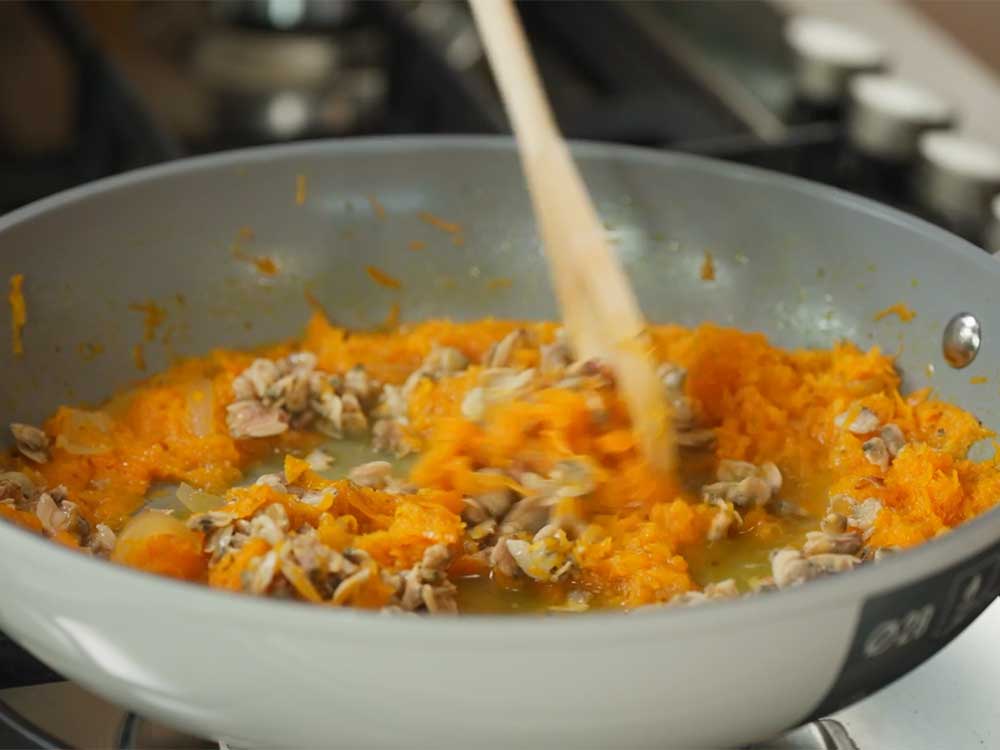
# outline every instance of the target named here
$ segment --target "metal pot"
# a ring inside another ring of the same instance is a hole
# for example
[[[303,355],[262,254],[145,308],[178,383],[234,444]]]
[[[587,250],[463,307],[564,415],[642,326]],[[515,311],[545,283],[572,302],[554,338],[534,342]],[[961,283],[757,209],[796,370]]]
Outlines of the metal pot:
[[[230,595],[87,559],[8,525],[0,525],[0,627],[53,668],[116,702],[165,722],[241,747],[402,746],[718,747],[760,740],[867,695],[914,667],[954,637],[995,597],[1000,583],[1000,511],[994,510],[937,540],[870,566],[778,593],[700,608],[560,617],[401,618]],[[150,366],[161,367],[174,352],[199,353],[217,345],[248,346],[290,335],[306,320],[305,285],[347,326],[379,321],[396,300],[407,317],[547,317],[556,313],[515,154],[508,139],[370,139],[251,150],[171,164],[99,182],[40,202],[0,220],[0,274],[25,273],[30,320],[23,360],[3,354],[6,420],[37,421],[62,401],[96,400],[134,379],[130,349],[142,336],[142,319],[128,304],[152,299],[167,308],[173,346],[148,351]],[[941,230],[873,203],[808,183],[730,164],[630,148],[582,144],[574,150],[651,319],[691,324],[707,319],[764,331],[785,346],[827,345],[842,337],[897,350],[908,388],[923,385],[928,363],[940,394],[1000,425],[993,389],[969,384],[969,376],[997,372],[1000,354],[988,338],[1000,325],[1000,309],[989,303],[1000,280],[996,260]],[[978,316],[985,339],[977,359],[961,372],[949,370],[940,351],[942,327],[961,308]],[[255,229],[258,250],[277,258],[284,272],[263,284],[251,266],[233,259],[229,246],[244,225]],[[436,238],[416,213],[428,210],[464,225],[465,245],[440,242],[419,253],[405,251],[410,240]],[[875,311],[902,298],[919,313],[911,325],[872,321]],[[385,290],[367,281],[364,268],[373,263],[405,281],[402,291]],[[698,279],[704,251],[712,250],[717,270],[714,283]],[[81,362],[77,343],[97,340],[104,354]],[[306,201],[295,201],[297,175],[307,177]],[[365,202],[373,194],[388,211],[380,218]],[[513,280],[509,288],[486,283],[500,276]]]

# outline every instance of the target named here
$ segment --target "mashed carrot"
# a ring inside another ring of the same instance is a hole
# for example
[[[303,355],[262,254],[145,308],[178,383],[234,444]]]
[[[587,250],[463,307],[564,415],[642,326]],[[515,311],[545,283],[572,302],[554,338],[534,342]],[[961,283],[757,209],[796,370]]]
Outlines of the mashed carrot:
[[[828,350],[783,351],[758,334],[705,324],[693,329],[665,325],[651,329],[655,357],[687,373],[675,396],[685,400],[689,420],[712,439],[685,451],[679,473],[666,478],[644,464],[629,423],[627,410],[598,363],[569,368],[549,362],[559,343],[555,324],[490,320],[401,324],[390,331],[347,332],[316,311],[301,340],[253,353],[224,351],[182,362],[92,411],[61,406],[43,426],[51,444],[46,464],[15,456],[8,465],[46,487],[62,486],[88,524],[104,524],[121,533],[111,559],[126,565],[223,588],[362,607],[439,608],[453,581],[487,580],[500,597],[532,595],[539,602],[632,608],[682,597],[716,584],[721,569],[767,575],[769,551],[781,546],[798,548],[837,503],[878,509],[867,530],[867,549],[906,547],[926,541],[989,509],[1000,495],[1000,471],[995,459],[975,463],[965,456],[972,445],[992,435],[970,414],[923,391],[903,395],[891,355],[842,342]],[[227,416],[245,385],[233,386],[257,356],[277,363],[297,349],[315,356],[314,367],[343,383],[351,372],[378,381],[376,396],[363,389],[356,399],[373,433],[393,427],[397,448],[418,454],[407,476],[388,483],[373,467],[373,479],[332,479],[303,457],[323,439],[314,429],[292,429],[267,437],[234,437]],[[196,516],[193,527],[137,534],[130,519],[156,485],[181,482],[218,494],[217,520]],[[779,473],[783,512],[763,502],[738,509],[731,501],[705,501],[717,472],[773,465]],[[543,515],[545,527],[513,525],[506,505],[491,518],[487,502],[514,503]],[[274,455],[285,457],[276,480],[235,487],[253,466]],[[46,534],[34,514],[0,504],[0,516]],[[205,551],[225,526],[242,542],[227,550]],[[400,394],[405,410],[388,419],[379,411]],[[502,394],[515,378],[531,382],[530,390]],[[420,376],[443,351],[451,365]],[[324,561],[321,576],[311,567],[318,553]]]
[[[151,511],[147,511],[135,517],[121,533],[111,558],[116,562],[152,573],[185,580],[199,581],[205,577],[207,565],[202,549],[203,539],[201,534],[187,529],[179,520]]]

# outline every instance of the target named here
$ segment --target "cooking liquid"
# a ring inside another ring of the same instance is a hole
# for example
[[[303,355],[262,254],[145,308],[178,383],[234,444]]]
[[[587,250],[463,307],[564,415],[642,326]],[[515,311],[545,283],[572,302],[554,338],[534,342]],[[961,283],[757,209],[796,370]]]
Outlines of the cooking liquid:
[[[683,548],[679,552],[687,559],[691,576],[700,587],[732,577],[741,591],[749,591],[754,583],[771,575],[770,555],[773,550],[784,547],[802,547],[807,531],[816,530],[827,504],[829,480],[825,475],[800,478],[786,476],[779,498],[799,507],[804,515],[786,517],[771,523],[772,531],[764,541],[747,527],[727,539]],[[497,581],[491,576],[471,576],[456,581],[459,607],[463,613],[506,614],[564,612],[562,605],[571,587],[537,583],[526,579]],[[684,488],[696,499],[703,484],[713,481],[715,458],[708,453],[688,453],[683,456],[680,468]]]
[[[787,546],[801,547],[808,531],[816,529],[826,504],[828,482],[822,477],[807,480],[786,476],[779,498],[798,505],[806,516],[782,518],[773,524],[772,532],[765,541],[746,528],[727,539],[684,548],[678,551],[687,559],[692,577],[700,587],[732,577],[742,591],[749,590],[755,581],[771,576],[770,554],[774,549]],[[455,580],[459,610],[467,614],[511,614],[565,612],[565,597],[572,588],[569,584],[539,583],[527,578],[497,580],[492,574],[463,577]],[[406,476],[417,457],[400,458],[374,451],[369,442],[358,440],[329,440],[316,445],[334,459],[330,468],[317,473],[329,479],[345,479],[352,468],[370,461],[383,460],[391,462],[395,476]],[[697,497],[701,486],[713,480],[715,459],[709,452],[685,453],[680,465],[683,486],[693,499]],[[176,497],[177,485],[160,484],[148,493],[145,508],[172,509],[179,518],[186,518],[190,512]],[[282,472],[285,452],[281,451],[254,465],[239,486],[252,485],[261,475]]]

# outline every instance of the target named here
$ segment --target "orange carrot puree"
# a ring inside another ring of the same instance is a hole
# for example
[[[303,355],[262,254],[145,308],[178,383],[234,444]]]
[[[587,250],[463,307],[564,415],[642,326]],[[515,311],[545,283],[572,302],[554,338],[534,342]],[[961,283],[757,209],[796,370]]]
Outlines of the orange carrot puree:
[[[301,339],[254,353],[221,350],[180,363],[90,412],[62,405],[42,426],[52,442],[50,461],[39,465],[14,457],[9,466],[48,486],[64,485],[86,520],[120,530],[156,484],[184,482],[226,497],[221,510],[245,518],[269,504],[283,504],[293,528],[308,522],[332,549],[359,548],[384,569],[404,570],[416,564],[429,546],[442,543],[454,552],[452,575],[482,575],[481,562],[464,554],[463,497],[488,491],[490,482],[510,481],[478,471],[485,467],[518,467],[544,476],[565,458],[585,460],[596,478],[593,493],[561,500],[555,512],[577,515],[587,522],[570,544],[580,569],[575,582],[605,605],[630,607],[661,601],[704,583],[704,551],[724,542],[705,541],[714,510],[694,494],[720,458],[776,463],[786,480],[782,495],[818,519],[835,493],[881,500],[883,507],[869,545],[905,547],[920,543],[990,508],[1000,496],[1000,471],[995,459],[977,463],[964,457],[971,445],[991,434],[972,415],[923,391],[903,396],[891,355],[842,342],[829,350],[787,351],[774,346],[762,335],[706,324],[690,329],[670,325],[651,328],[656,356],[688,369],[685,391],[697,406],[699,420],[715,428],[716,442],[701,463],[690,457],[677,477],[663,478],[644,465],[628,424],[627,411],[614,391],[602,391],[602,420],[592,419],[594,404],[585,393],[551,385],[526,398],[495,404],[478,423],[463,417],[461,403],[483,368],[474,364],[454,376],[421,380],[410,396],[406,438],[420,454],[408,477],[414,489],[394,494],[321,477],[298,458],[319,442],[315,435],[292,431],[273,438],[237,440],[226,429],[226,407],[233,399],[232,382],[257,356],[280,357],[300,347],[315,354],[321,370],[342,373],[359,364],[383,383],[402,384],[435,346],[454,347],[475,364],[505,335],[522,326],[541,343],[553,341],[556,324],[487,320],[466,323],[432,320],[377,332],[347,332],[315,312]],[[136,545],[120,538],[113,559],[133,567],[239,590],[249,561],[262,553],[248,545],[210,565],[202,532],[167,530]],[[903,430],[908,446],[882,475],[864,458],[860,437],[836,426],[836,416],[863,407]],[[324,495],[320,504],[309,504],[265,485],[229,489],[266,456],[286,455],[285,478],[294,486]],[[760,509],[746,516],[739,544],[762,552],[804,530]],[[391,593],[374,577],[353,594],[352,605],[381,607]],[[316,601],[313,584],[293,571],[285,573],[302,599]],[[514,367],[538,367],[538,347],[514,350]],[[0,516],[36,529],[37,521],[0,504]],[[531,583],[547,597],[564,585]]]

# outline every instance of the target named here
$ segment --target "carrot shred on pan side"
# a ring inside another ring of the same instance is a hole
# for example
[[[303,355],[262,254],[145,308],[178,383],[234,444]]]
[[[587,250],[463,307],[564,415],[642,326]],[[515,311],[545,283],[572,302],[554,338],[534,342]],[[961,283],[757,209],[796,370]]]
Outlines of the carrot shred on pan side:
[[[24,351],[22,333],[23,328],[27,321],[27,311],[23,288],[24,274],[14,274],[10,279],[9,302],[11,309],[12,352],[17,356],[23,356]]]
[[[387,213],[385,208],[376,195],[370,193],[367,198],[375,216],[380,219],[384,219]]]
[[[154,341],[158,328],[162,325],[166,318],[167,312],[153,301],[149,301],[144,303],[133,303],[129,305],[129,309],[144,314],[144,341]]]
[[[700,268],[700,278],[704,281],[714,281],[716,277],[716,271],[713,257],[711,252],[705,250],[703,263]]]
[[[274,276],[278,274],[279,270],[277,262],[268,256],[255,256],[245,253],[239,246],[233,248],[233,256],[239,260],[253,265],[257,271],[266,276]]]
[[[270,276],[276,275],[278,272],[278,267],[276,262],[270,258],[265,256],[261,256],[253,259],[254,264],[259,271],[264,274]]]
[[[891,315],[896,315],[903,323],[907,323],[913,320],[916,316],[916,312],[903,302],[898,302],[874,314],[874,321],[880,321]]]
[[[401,313],[401,305],[397,302],[393,302],[385,320],[383,323],[383,328],[388,331],[392,331],[399,327]]]
[[[402,282],[384,271],[375,266],[367,266],[366,271],[371,278],[377,283],[385,287],[393,289],[398,289],[402,287]]]
[[[428,211],[422,211],[418,213],[418,218],[425,223],[440,230],[450,234],[458,234],[462,232],[462,228],[460,224],[446,220]]]

